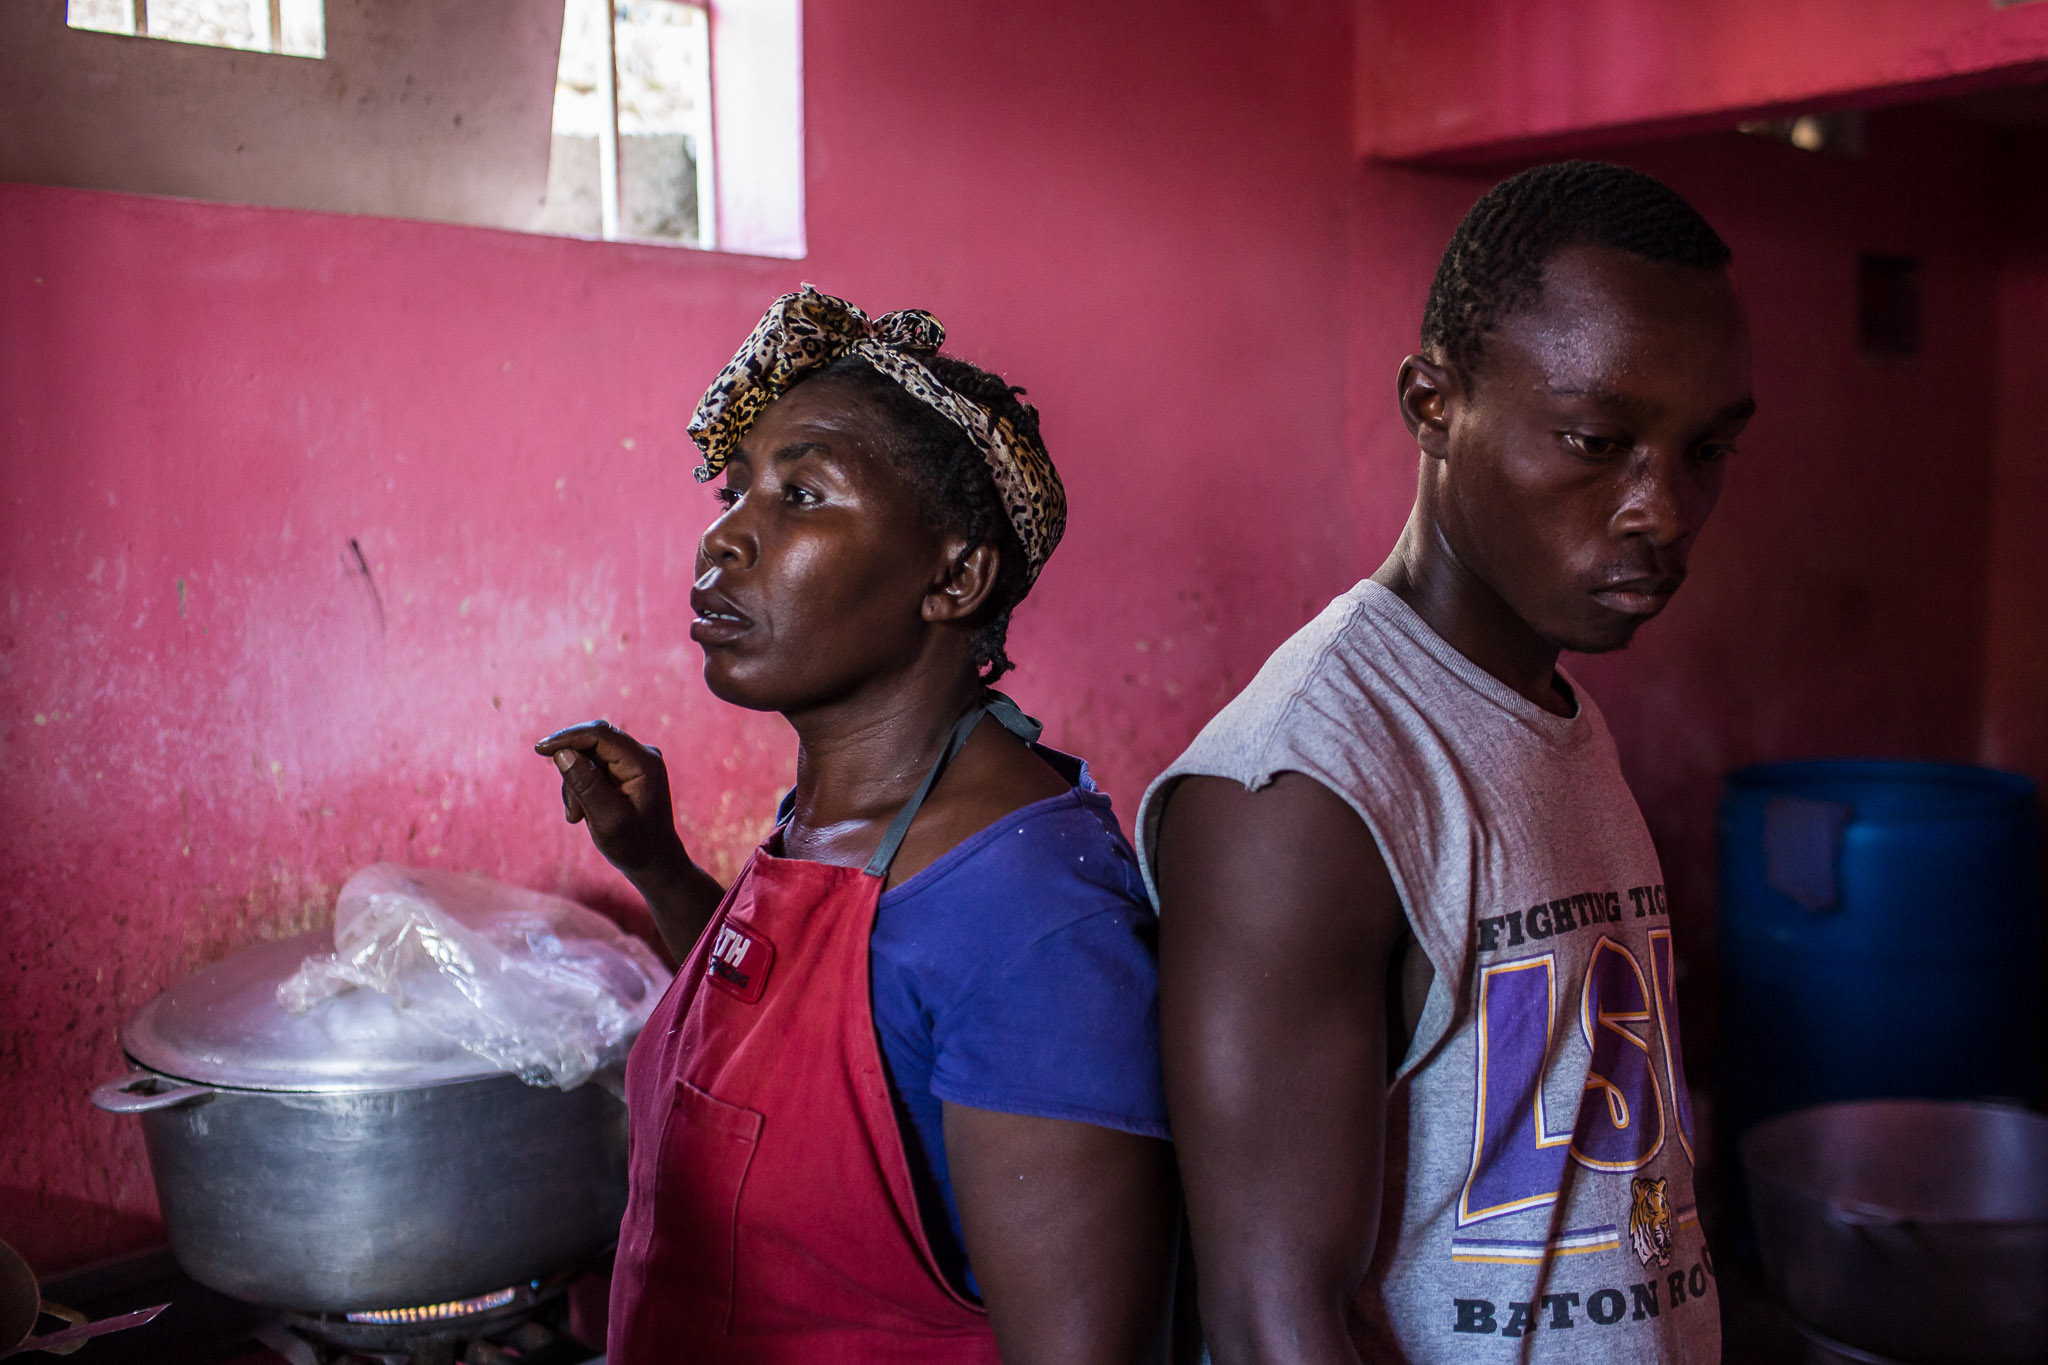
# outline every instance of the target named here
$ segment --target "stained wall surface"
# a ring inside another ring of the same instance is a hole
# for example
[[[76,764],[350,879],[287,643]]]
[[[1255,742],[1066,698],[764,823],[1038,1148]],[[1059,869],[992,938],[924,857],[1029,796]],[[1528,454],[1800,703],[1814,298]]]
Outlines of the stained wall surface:
[[[0,1076],[0,1233],[48,1272],[160,1236],[137,1126],[91,1109],[86,1092],[120,1068],[115,1027],[156,992],[237,944],[324,923],[340,880],[378,857],[464,868],[632,910],[624,887],[561,819],[554,772],[527,747],[553,727],[600,713],[665,746],[692,848],[725,873],[760,834],[793,764],[786,730],[708,699],[686,631],[696,536],[712,510],[682,428],[695,398],[774,294],[807,279],[876,310],[923,305],[945,320],[955,349],[1028,385],[1075,504],[1066,542],[1016,620],[1014,692],[1130,811],[1143,784],[1292,627],[1352,575],[1343,434],[1349,58],[1338,0],[1276,6],[864,4],[811,0],[805,18],[809,257],[800,263],[48,188],[0,186],[0,567],[0,742],[16,777],[0,797]]]

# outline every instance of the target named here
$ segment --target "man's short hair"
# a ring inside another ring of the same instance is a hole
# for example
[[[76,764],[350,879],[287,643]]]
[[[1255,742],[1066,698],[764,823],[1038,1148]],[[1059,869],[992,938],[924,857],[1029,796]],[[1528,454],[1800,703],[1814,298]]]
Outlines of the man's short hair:
[[[1594,246],[1621,251],[1656,262],[1711,269],[1725,268],[1732,258],[1728,245],[1684,198],[1650,175],[1604,162],[1570,161],[1533,167],[1498,184],[1476,203],[1456,229],[1441,259],[1424,312],[1421,341],[1424,354],[1468,382],[1480,358],[1486,333],[1540,293],[1543,265],[1558,250],[1572,246]]]

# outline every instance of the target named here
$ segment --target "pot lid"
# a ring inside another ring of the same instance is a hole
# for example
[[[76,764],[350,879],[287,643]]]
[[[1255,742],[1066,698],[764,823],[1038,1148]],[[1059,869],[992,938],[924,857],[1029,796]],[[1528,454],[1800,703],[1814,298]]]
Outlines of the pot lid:
[[[245,948],[190,975],[139,1010],[121,1029],[122,1047],[138,1064],[183,1080],[231,1088],[307,1092],[351,1092],[413,1088],[498,1074],[498,1068],[397,1010],[387,995],[368,989],[351,990],[323,1001],[301,1015],[280,1004],[276,988],[311,955],[333,951],[330,934],[317,932]]]

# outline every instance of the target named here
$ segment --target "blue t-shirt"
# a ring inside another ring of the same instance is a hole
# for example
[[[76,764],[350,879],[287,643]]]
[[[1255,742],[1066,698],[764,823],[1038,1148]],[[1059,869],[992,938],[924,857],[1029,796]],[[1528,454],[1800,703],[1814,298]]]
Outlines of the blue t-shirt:
[[[929,1239],[941,1267],[954,1284],[977,1292],[966,1258],[944,1147],[941,1101],[992,1111],[1079,1121],[1161,1139],[1168,1137],[1158,1043],[1156,925],[1131,848],[1083,762],[1035,745],[1073,785],[1072,791],[1024,807],[968,839],[881,897],[871,941],[872,1010]]]

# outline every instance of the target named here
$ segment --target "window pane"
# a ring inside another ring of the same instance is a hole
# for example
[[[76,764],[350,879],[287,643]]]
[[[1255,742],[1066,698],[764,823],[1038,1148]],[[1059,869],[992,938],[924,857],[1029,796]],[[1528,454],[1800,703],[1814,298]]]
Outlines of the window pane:
[[[67,0],[67,24],[72,28],[136,35],[138,14],[145,20],[140,30],[147,37],[199,44],[311,57],[324,57],[324,0],[277,0],[277,13],[273,16],[272,0]],[[273,17],[280,31],[273,33]]]
[[[606,52],[602,5],[583,0],[566,0],[553,115],[549,176],[540,228],[544,232],[593,237],[601,235],[599,133],[607,115],[601,79]]]
[[[700,176],[697,149],[707,137],[709,113],[709,26],[703,8],[676,0],[617,0],[613,6],[619,131],[620,236],[694,244],[700,242]],[[553,150],[541,230],[594,236],[600,234],[600,134],[611,114],[605,98],[604,64],[607,60],[602,0],[567,0],[555,105]]]
[[[699,241],[697,139],[708,99],[708,26],[703,9],[673,0],[619,0],[617,11],[622,227],[625,237]]]
[[[131,35],[134,31],[134,13],[133,0],[67,0],[66,24],[73,28]]]
[[[695,5],[671,0],[616,0],[621,134],[692,134],[708,84],[705,12]]]
[[[324,57],[324,0],[280,0],[281,35],[275,50],[285,54],[315,58]]]
[[[146,11],[149,35],[172,40],[243,49],[268,50],[268,12],[263,0],[148,0]]]

